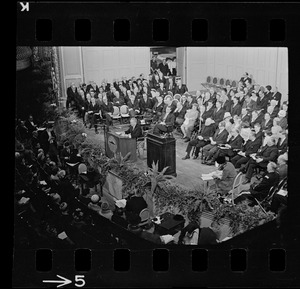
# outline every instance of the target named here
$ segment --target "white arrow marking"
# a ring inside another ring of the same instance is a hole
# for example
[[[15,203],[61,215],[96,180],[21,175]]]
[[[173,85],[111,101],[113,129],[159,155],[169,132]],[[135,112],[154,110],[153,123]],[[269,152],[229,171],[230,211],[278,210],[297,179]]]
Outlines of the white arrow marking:
[[[58,287],[56,288],[64,286],[68,284],[72,283],[72,281],[66,278],[59,275],[55,275],[58,277],[62,279],[63,280],[43,280],[43,283],[62,283],[56,286]]]

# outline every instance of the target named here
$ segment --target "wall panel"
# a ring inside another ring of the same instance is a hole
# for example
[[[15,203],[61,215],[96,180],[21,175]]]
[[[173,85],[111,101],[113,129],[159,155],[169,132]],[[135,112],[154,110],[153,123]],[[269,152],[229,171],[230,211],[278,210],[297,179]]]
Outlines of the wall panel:
[[[239,80],[244,73],[247,72],[251,75],[252,73],[255,82],[264,86],[269,84],[273,87],[278,86],[278,90],[283,94],[283,99],[288,97],[288,67],[287,48],[273,48],[265,47],[266,48],[251,47],[187,47],[187,63],[186,68],[187,78],[186,82],[190,91],[199,89],[199,82],[205,82],[207,75],[227,78],[233,80]],[[200,76],[196,79],[194,75]]]

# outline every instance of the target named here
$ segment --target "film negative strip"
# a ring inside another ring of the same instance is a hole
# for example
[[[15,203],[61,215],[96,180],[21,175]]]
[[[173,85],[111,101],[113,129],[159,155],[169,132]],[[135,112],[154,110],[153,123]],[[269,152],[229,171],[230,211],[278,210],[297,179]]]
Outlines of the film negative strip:
[[[16,173],[16,177],[26,188],[20,187],[15,203],[13,269],[12,287],[89,287],[93,288],[112,287],[244,287],[293,287],[299,285],[299,237],[297,176],[298,172],[296,157],[298,152],[297,123],[297,82],[299,74],[299,3],[97,3],[61,2],[51,3],[17,2],[17,112],[25,115],[33,102],[23,103],[22,93],[37,84],[32,79],[39,68],[48,64],[40,62],[41,58],[51,61],[50,75],[53,98],[46,101],[54,106],[66,106],[66,91],[73,82],[78,86],[94,79],[99,85],[104,77],[111,82],[125,75],[147,76],[150,72],[150,58],[161,54],[172,62],[169,75],[178,76],[190,88],[211,83],[225,87],[228,79],[232,85],[237,70],[243,75],[246,68],[255,71],[257,78],[280,86],[289,105],[289,153],[292,157],[289,161],[289,192],[287,209],[270,221],[260,224],[266,217],[248,214],[248,219],[230,219],[229,230],[238,222],[251,223],[248,228],[234,235],[227,234],[218,244],[190,245],[179,245],[173,240],[175,235],[180,236],[185,225],[179,213],[168,203],[169,214],[160,215],[161,218],[151,219],[149,227],[156,230],[158,239],[144,227],[145,234],[142,238],[139,231],[130,230],[120,222],[116,224],[97,212],[90,209],[89,204],[74,196],[73,207],[66,210],[54,192],[50,196],[46,184],[43,190],[45,197],[35,202],[22,193],[34,190],[22,174]],[[202,214],[202,223],[209,222],[196,230],[200,236],[208,227],[212,232],[212,212],[207,209],[207,217]],[[191,163],[184,164],[191,169],[183,177],[177,172],[177,179],[183,179],[182,186],[188,186],[196,166]],[[104,148],[113,152],[120,140],[112,139]],[[262,206],[260,215],[269,215]],[[76,183],[76,188],[82,193],[81,183]],[[164,218],[169,220],[166,228],[162,225]],[[119,181],[111,176],[113,186]],[[22,149],[16,149],[16,154],[23,153]],[[170,214],[179,217],[171,220]],[[232,74],[232,78],[221,78]],[[174,67],[174,58],[178,63]],[[100,131],[100,135],[109,133]],[[248,51],[241,52],[243,47]]]

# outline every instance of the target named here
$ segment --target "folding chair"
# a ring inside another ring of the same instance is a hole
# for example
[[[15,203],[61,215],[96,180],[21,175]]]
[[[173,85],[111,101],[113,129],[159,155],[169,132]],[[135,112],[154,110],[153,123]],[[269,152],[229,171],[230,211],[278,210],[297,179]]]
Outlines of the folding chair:
[[[283,178],[278,184],[271,187],[267,196],[261,201],[261,205],[266,209],[270,208],[273,197],[275,194],[276,193],[283,187],[287,180],[287,178]]]
[[[225,79],[224,78],[220,78],[219,83],[220,87],[225,87]]]
[[[145,225],[149,224],[150,220],[150,213],[148,208],[146,208],[142,210],[139,215],[141,219],[141,222],[139,223],[139,227],[141,227]]]
[[[174,97],[174,101],[175,99],[179,101],[181,100],[181,95],[179,94],[175,94]]]
[[[232,81],[229,79],[228,78],[225,82],[225,86],[229,86],[227,85],[232,86]]]
[[[236,88],[237,86],[237,81],[233,80],[231,84],[232,87]]]
[[[219,79],[217,77],[213,77],[212,82],[212,83],[216,88],[219,84]]]
[[[146,139],[147,131],[143,131],[143,136],[139,137],[136,140],[137,144],[136,148],[137,146],[137,152],[140,157],[140,148],[144,149],[143,150],[143,152],[144,152],[146,148],[146,144],[145,139]]]
[[[121,121],[123,124],[123,120],[129,120],[130,116],[129,114],[129,110],[127,105],[123,105],[120,107]]]
[[[113,106],[114,111],[113,112],[111,115],[112,121],[117,120],[119,120],[121,123],[121,117],[119,108],[117,106]]]
[[[240,194],[241,190],[241,189],[240,185],[242,184],[243,174],[242,172],[239,172],[236,176],[234,180],[233,185],[231,192],[231,199],[233,200],[231,200],[234,206],[234,201],[235,197],[236,197]]]

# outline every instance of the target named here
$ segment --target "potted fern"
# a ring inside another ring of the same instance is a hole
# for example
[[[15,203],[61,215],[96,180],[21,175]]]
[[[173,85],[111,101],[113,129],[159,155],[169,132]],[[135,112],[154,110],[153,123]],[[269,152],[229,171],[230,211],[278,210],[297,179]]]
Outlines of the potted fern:
[[[163,185],[161,184],[167,181],[167,180],[174,179],[175,177],[171,175],[165,175],[165,173],[169,167],[166,167],[161,171],[158,170],[158,162],[154,163],[153,161],[152,166],[152,168],[149,168],[146,174],[150,181],[150,189],[147,190],[145,196],[144,194],[144,198],[147,203],[151,218],[152,217],[154,217],[154,200],[153,200],[157,187]]]

